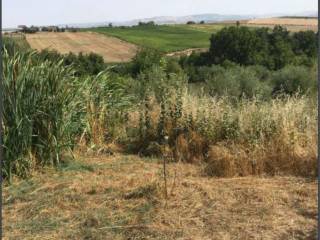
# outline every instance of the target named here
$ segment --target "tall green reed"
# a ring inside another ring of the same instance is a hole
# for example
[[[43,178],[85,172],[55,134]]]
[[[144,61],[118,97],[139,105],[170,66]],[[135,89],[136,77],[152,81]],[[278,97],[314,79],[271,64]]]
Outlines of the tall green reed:
[[[31,169],[38,165],[57,165],[61,159],[62,153],[72,146],[72,138],[69,126],[72,119],[70,109],[71,104],[77,93],[72,71],[70,68],[66,68],[62,66],[62,62],[51,62],[47,61],[43,62],[38,61],[33,52],[15,52],[11,57],[8,52],[4,47],[3,62],[3,136],[4,156],[3,175],[11,180],[13,174],[23,177],[26,177]]]

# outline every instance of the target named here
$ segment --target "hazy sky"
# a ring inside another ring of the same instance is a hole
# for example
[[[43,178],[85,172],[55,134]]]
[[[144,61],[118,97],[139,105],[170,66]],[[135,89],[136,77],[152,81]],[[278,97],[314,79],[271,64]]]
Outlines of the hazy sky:
[[[42,25],[72,23],[83,23],[107,21],[119,21],[158,16],[177,16],[206,13],[231,14],[259,14],[282,13],[293,13],[305,11],[315,11],[318,7],[318,0],[114,0],[18,0],[2,0],[3,4],[3,27],[15,27],[20,24],[31,25]]]

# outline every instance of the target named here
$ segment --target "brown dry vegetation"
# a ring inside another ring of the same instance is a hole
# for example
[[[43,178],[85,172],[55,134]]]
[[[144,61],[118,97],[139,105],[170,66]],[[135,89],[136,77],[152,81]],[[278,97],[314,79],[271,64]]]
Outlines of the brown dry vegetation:
[[[131,60],[135,56],[137,49],[135,45],[128,43],[117,38],[105,36],[101,34],[89,32],[81,32],[73,33],[69,32],[59,33],[42,33],[31,34],[27,34],[26,38],[31,47],[32,48],[40,51],[44,49],[53,49],[59,52],[59,53],[66,54],[70,52],[76,53],[76,54],[81,52],[85,53],[89,53],[93,52],[102,56],[106,62],[126,62]]]
[[[58,171],[47,169],[45,173],[36,173],[29,181],[15,181],[13,185],[4,187],[3,197],[4,223],[3,221],[4,239],[147,239],[178,239],[182,240],[231,239],[316,239],[317,213],[317,185],[315,180],[291,177],[252,177],[224,179],[210,178],[203,176],[203,166],[178,163],[171,163],[168,167],[168,189],[169,197],[166,202],[163,192],[162,166],[158,159],[142,159],[135,156],[116,155],[108,157],[83,157],[78,161],[67,164]]]
[[[293,31],[293,32],[309,30],[316,31],[318,30],[318,21],[317,19],[313,19],[293,18],[267,18],[263,19],[257,19],[246,21],[247,26],[267,27],[273,27],[276,25],[280,25],[286,27],[289,31]]]
[[[187,133],[181,133],[170,147],[169,154],[174,160],[189,163],[205,163],[205,173],[209,176],[229,177],[267,174],[271,176],[282,174],[306,177],[315,177],[317,173],[317,115],[315,103],[306,98],[297,98],[293,97],[286,100],[272,100],[271,102],[259,103],[255,101],[244,101],[237,107],[233,107],[226,99],[204,98],[195,97],[186,94],[183,98],[183,106],[182,110],[184,117],[176,123],[168,122],[166,128],[168,135],[174,134],[173,124],[182,124],[188,121],[188,116],[193,116],[193,130]],[[151,122],[148,134],[155,134],[159,113],[159,107],[153,104],[153,109],[149,111]],[[139,128],[139,111],[131,111],[126,126],[132,128]],[[158,155],[156,147],[151,143],[144,153],[150,155]],[[122,137],[123,132],[119,130],[118,138]]]

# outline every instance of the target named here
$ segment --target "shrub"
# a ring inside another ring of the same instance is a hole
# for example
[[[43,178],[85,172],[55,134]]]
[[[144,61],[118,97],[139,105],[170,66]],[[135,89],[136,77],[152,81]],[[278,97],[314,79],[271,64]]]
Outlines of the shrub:
[[[106,69],[106,65],[102,56],[99,55],[94,53],[86,54],[80,53],[79,55],[73,54],[75,53],[70,53],[66,55],[61,54],[54,50],[42,50],[40,53],[35,56],[36,57],[43,61],[47,60],[52,61],[58,62],[58,61],[62,60],[64,65],[67,66],[71,66],[72,64],[72,67],[76,76],[95,75],[96,75],[100,72]]]
[[[173,73],[176,74],[182,74],[183,72],[183,70],[180,65],[177,59],[173,58],[169,58],[168,60],[167,58],[166,70],[167,74]]]
[[[210,68],[202,68],[200,71],[208,86],[210,95],[213,96],[217,95],[218,96],[224,96],[222,95],[232,96],[237,98],[241,95],[240,90],[240,82],[236,80],[235,76],[233,75],[231,71],[226,71],[223,67],[219,66],[213,66]]]
[[[270,96],[271,90],[267,83],[262,81],[264,77],[260,71],[260,76],[257,70],[252,68],[234,67],[228,69],[218,66],[213,65],[212,67],[204,67],[199,70],[201,78],[205,80],[208,86],[209,90],[209,94],[212,96],[218,95],[219,96],[231,96],[237,98],[244,96],[249,98],[258,97],[267,98]],[[261,79],[260,81],[259,76]]]
[[[150,69],[155,65],[160,65],[162,58],[161,54],[157,50],[151,49],[141,49],[134,58],[132,62],[131,70],[131,74],[135,77],[139,74],[146,71]]]
[[[302,94],[306,94],[315,89],[317,85],[317,79],[309,73],[312,73],[308,68],[301,66],[288,66],[274,73],[272,77],[272,81],[274,86],[273,90],[273,94],[279,94],[283,93],[293,95],[297,93]]]
[[[71,63],[74,67],[78,76],[89,75],[96,75],[100,72],[104,70],[105,70],[106,66],[103,57],[99,55],[94,53],[86,54],[80,53],[77,57],[76,55],[75,57],[73,53],[69,53],[64,59],[65,64],[67,65]]]

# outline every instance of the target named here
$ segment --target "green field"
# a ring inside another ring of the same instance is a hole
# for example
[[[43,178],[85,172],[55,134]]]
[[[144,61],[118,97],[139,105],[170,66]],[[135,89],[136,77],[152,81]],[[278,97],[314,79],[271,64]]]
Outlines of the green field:
[[[155,48],[161,51],[166,52],[170,52],[183,50],[191,48],[209,48],[209,41],[211,34],[221,29],[224,25],[163,25],[161,26],[146,26],[124,27],[118,27],[110,28],[106,27],[86,29],[86,31],[92,31],[116,37],[143,47]]]

